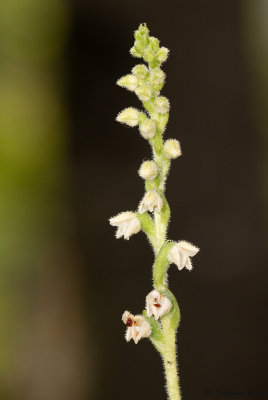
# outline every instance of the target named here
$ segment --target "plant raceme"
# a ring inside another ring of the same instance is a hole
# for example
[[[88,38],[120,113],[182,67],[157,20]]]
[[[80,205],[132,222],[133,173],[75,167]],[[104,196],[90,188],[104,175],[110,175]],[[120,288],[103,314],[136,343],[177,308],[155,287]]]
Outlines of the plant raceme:
[[[155,257],[153,268],[153,276],[154,288],[146,297],[146,308],[141,315],[133,315],[128,311],[124,312],[122,319],[126,327],[126,341],[133,339],[136,344],[143,338],[149,338],[163,358],[167,385],[168,396],[170,400],[181,400],[181,395],[178,380],[175,335],[180,319],[180,311],[175,297],[168,287],[167,278],[167,272],[171,263],[175,264],[179,270],[185,268],[191,271],[192,267],[191,259],[199,250],[196,246],[184,240],[176,241],[167,240],[167,229],[170,218],[170,210],[165,194],[165,185],[170,166],[171,160],[179,157],[182,153],[179,141],[175,139],[164,140],[163,136],[169,117],[170,104],[168,99],[160,94],[165,82],[165,74],[161,67],[168,57],[169,51],[166,47],[161,47],[158,39],[149,35],[149,31],[146,24],[141,24],[134,34],[135,42],[129,53],[146,62],[136,65],[130,73],[117,80],[118,85],[135,93],[142,103],[144,111],[129,107],[120,112],[117,117],[117,121],[131,127],[138,127],[142,137],[148,141],[151,146],[153,159],[144,161],[140,167],[138,173],[145,183],[145,193],[138,206],[136,211],[125,211],[109,219],[111,225],[117,227],[116,238],[122,237],[127,240],[133,235],[142,230],[147,236],[152,246]]]

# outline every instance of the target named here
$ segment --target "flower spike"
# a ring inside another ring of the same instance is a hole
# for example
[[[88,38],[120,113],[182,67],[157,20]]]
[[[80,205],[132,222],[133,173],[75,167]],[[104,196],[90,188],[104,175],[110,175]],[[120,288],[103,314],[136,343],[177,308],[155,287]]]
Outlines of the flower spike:
[[[167,230],[170,218],[170,209],[165,196],[166,181],[172,160],[178,158],[181,154],[180,142],[175,139],[168,139],[164,141],[163,136],[169,119],[170,105],[169,99],[161,94],[166,78],[162,65],[168,58],[169,50],[161,44],[157,37],[151,36],[146,24],[141,24],[134,34],[135,40],[130,52],[136,58],[140,59],[138,64],[132,68],[131,73],[123,76],[117,81],[118,85],[132,92],[142,102],[143,112],[131,106],[126,108],[115,117],[117,121],[130,127],[137,127],[141,135],[151,147],[152,151],[151,159],[143,161],[138,171],[139,176],[144,180],[145,192],[141,197],[137,212],[125,211],[109,219],[110,224],[116,227],[116,238],[123,238],[127,240],[141,230],[145,233],[153,249],[155,258],[153,266],[153,288],[146,297],[146,310],[143,310],[142,315],[134,315],[127,311],[123,313],[122,319],[126,327],[125,337],[127,341],[133,340],[136,344],[143,338],[148,338],[163,358],[169,400],[182,400],[178,383],[176,352],[176,332],[180,319],[180,311],[176,298],[168,287],[167,271],[171,263],[176,264],[179,270],[183,268],[192,269],[191,258],[199,251],[197,247],[186,241],[175,242],[167,239]]]

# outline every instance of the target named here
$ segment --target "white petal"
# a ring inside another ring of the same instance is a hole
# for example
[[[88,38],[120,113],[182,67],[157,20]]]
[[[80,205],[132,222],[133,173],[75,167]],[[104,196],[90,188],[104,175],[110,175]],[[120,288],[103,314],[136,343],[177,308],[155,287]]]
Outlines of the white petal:
[[[161,303],[161,315],[163,315],[167,314],[170,310],[172,306],[172,303],[171,302],[167,297],[163,296]]]
[[[196,255],[199,250],[199,248],[195,246],[188,242],[184,241],[180,241],[179,243],[178,241],[178,245],[182,252],[192,257],[192,256]]]
[[[189,271],[192,270],[192,263],[189,257],[188,257],[187,261],[185,267],[186,265],[186,267]]]

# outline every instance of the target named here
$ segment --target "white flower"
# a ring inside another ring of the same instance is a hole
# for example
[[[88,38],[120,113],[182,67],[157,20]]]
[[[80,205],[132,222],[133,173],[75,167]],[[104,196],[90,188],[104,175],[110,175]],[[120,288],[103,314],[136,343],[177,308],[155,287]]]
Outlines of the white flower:
[[[154,121],[150,119],[145,119],[140,125],[139,129],[141,134],[145,139],[149,139],[154,137],[156,133],[156,125]]]
[[[132,338],[134,341],[136,345],[140,339],[149,337],[151,334],[151,328],[150,324],[146,321],[144,317],[140,315],[132,315],[129,311],[125,311],[122,316],[122,321],[126,324],[127,328],[125,337],[126,341],[130,341]]]
[[[155,191],[148,191],[145,195],[140,204],[138,209],[140,214],[141,214],[147,211],[153,212],[154,211],[160,212],[161,209],[163,205],[163,202],[161,198],[157,192]]]
[[[151,291],[146,297],[146,308],[147,316],[150,317],[153,315],[156,320],[157,320],[162,316],[166,314],[171,310],[172,304],[168,298],[164,296],[156,290]]]
[[[145,179],[146,180],[153,180],[157,177],[158,173],[158,170],[156,165],[154,161],[144,161],[141,166],[138,172],[141,178]]]
[[[192,257],[196,254],[198,253],[199,249],[190,243],[185,241],[181,241],[177,243],[169,250],[167,257],[169,262],[172,263],[176,264],[179,270],[183,269],[185,266],[188,270],[192,270],[192,265],[190,257]]]
[[[160,96],[161,97],[157,97],[154,104],[156,113],[165,114],[169,111],[170,107],[170,105],[169,101],[166,97]]]
[[[129,107],[120,112],[116,118],[116,122],[117,121],[121,123],[124,123],[129,126],[132,127],[138,125],[139,119],[139,112],[137,109],[130,107]]]
[[[117,81],[117,85],[122,86],[120,87],[124,87],[127,89],[131,91],[134,91],[138,86],[138,80],[136,76],[129,74],[124,76]]]
[[[178,140],[174,139],[169,139],[165,141],[163,151],[165,156],[170,159],[174,159],[178,157],[182,154],[180,144]]]
[[[137,218],[135,213],[130,211],[126,211],[121,213],[116,216],[109,219],[110,224],[113,226],[117,226],[118,228],[116,233],[116,237],[117,239],[123,236],[127,241],[130,237],[132,235],[139,232],[141,228],[141,225],[139,219]]]

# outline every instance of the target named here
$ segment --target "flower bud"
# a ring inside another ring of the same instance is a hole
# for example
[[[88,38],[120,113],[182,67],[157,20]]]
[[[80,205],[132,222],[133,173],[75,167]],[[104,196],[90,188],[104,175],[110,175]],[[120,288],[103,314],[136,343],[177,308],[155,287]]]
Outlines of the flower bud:
[[[146,139],[150,139],[154,137],[156,133],[156,125],[154,121],[150,119],[145,119],[140,125],[139,129],[142,136]]]
[[[130,52],[133,57],[142,58],[142,54],[141,54],[136,50],[134,46],[130,49]]]
[[[158,52],[157,55],[157,60],[162,63],[166,61],[168,57],[169,51],[166,47],[161,47]]]
[[[144,44],[140,41],[135,41],[134,46],[134,47],[138,53],[143,54],[144,50]]]
[[[131,127],[137,126],[139,121],[139,112],[137,109],[130,107],[129,107],[120,112],[116,118],[116,121],[123,123]]]
[[[157,97],[154,104],[155,110],[156,112],[161,114],[165,114],[169,111],[170,107],[169,101],[166,97],[160,96],[161,97]]]
[[[156,165],[154,161],[147,161],[143,162],[138,172],[141,178],[142,178],[145,180],[153,180],[157,177],[158,173],[158,170]]]
[[[143,57],[146,62],[151,63],[153,62],[155,58],[155,54],[154,53],[150,48],[146,48],[144,51]]]
[[[152,95],[152,91],[150,87],[150,86],[145,84],[137,88],[135,91],[136,94],[141,101],[145,102],[149,100],[151,100],[150,99]]]
[[[144,80],[146,77],[148,73],[148,68],[143,64],[138,64],[132,69],[132,73],[139,79]]]
[[[148,37],[149,31],[146,25],[147,24],[140,24],[139,29],[134,32],[134,36],[136,40],[137,41],[141,42],[142,45],[146,47],[149,42],[149,38]]]
[[[174,139],[169,139],[165,141],[163,151],[165,156],[170,159],[174,159],[178,157],[182,154],[180,144],[178,140]]]
[[[159,43],[160,43],[158,39],[154,37],[150,37],[149,40],[149,45],[154,52],[157,52],[159,49]]]
[[[124,87],[127,89],[131,91],[134,91],[138,86],[138,81],[136,76],[129,74],[125,76],[124,76],[117,81],[117,85],[122,86],[120,87]]]
[[[150,76],[151,80],[151,81],[153,85],[158,87],[163,85],[165,80],[165,73],[159,68],[154,68],[151,72]]]

